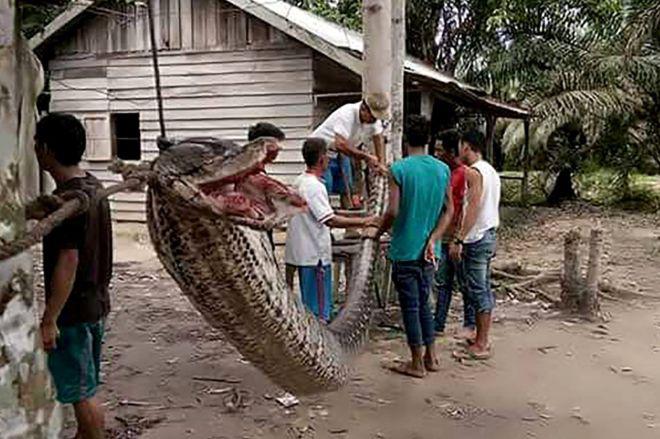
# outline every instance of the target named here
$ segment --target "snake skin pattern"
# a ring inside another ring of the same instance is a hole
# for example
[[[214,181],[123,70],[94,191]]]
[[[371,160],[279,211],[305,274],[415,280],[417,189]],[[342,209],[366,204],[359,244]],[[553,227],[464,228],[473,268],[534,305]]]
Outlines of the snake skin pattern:
[[[334,390],[346,383],[350,372],[350,356],[359,351],[367,338],[372,309],[374,260],[379,250],[374,240],[363,240],[347,288],[347,302],[334,321],[327,325],[321,324],[286,286],[283,274],[279,270],[265,231],[237,224],[225,216],[199,212],[193,205],[194,194],[185,194],[186,171],[199,172],[198,160],[209,164],[214,158],[195,152],[176,155],[178,147],[195,143],[197,139],[188,139],[163,152],[153,164],[154,177],[150,179],[147,195],[147,214],[150,236],[159,258],[185,295],[210,325],[222,331],[243,357],[270,377],[273,382],[288,391],[299,395]],[[372,178],[368,209],[370,213],[382,213],[386,192],[385,177]],[[216,164],[236,159],[243,148],[230,142],[206,138],[205,142],[214,142]],[[185,189],[176,190],[178,184]]]

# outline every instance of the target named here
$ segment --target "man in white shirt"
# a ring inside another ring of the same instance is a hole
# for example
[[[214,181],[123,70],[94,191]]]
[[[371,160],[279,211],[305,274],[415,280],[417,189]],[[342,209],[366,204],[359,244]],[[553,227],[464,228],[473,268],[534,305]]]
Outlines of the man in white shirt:
[[[385,148],[382,135],[383,129],[381,121],[389,117],[388,109],[389,105],[387,97],[379,95],[373,95],[360,102],[344,105],[336,110],[320,125],[312,132],[312,137],[322,138],[328,143],[330,160],[328,168],[323,176],[328,192],[334,194],[348,195],[349,192],[345,186],[352,187],[352,177],[350,157],[365,161],[371,168],[384,175],[388,172],[385,162]],[[360,149],[359,146],[365,138],[371,138],[374,144],[375,155]]]
[[[378,223],[378,217],[349,217],[335,214],[330,204],[327,190],[321,179],[327,168],[329,160],[326,141],[320,138],[309,138],[304,143],[302,151],[307,168],[297,179],[294,185],[307,204],[309,211],[298,214],[291,219],[288,226],[285,253],[285,260],[289,273],[293,267],[298,272],[302,301],[315,315],[324,321],[329,321],[332,307],[332,272],[331,267],[332,257],[330,227],[348,228],[353,227],[375,227]],[[291,289],[293,281],[292,275],[286,280]]]
[[[501,188],[500,178],[495,169],[481,157],[485,142],[484,137],[479,131],[473,130],[465,133],[461,136],[459,150],[460,158],[468,167],[466,173],[467,191],[464,200],[464,215],[450,248],[450,256],[458,262],[458,274],[460,287],[476,312],[476,337],[472,340],[468,340],[468,346],[465,352],[455,352],[454,357],[487,360],[491,354],[488,336],[491,323],[491,315],[495,305],[495,300],[490,283],[490,265],[496,249],[496,231],[499,225],[499,208]]]

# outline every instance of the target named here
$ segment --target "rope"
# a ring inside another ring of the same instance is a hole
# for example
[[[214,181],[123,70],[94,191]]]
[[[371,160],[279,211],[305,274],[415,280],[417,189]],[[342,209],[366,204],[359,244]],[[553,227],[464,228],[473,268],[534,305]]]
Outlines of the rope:
[[[73,198],[66,201],[56,210],[38,222],[32,229],[13,241],[0,246],[0,262],[4,261],[25,251],[37,244],[56,227],[67,219],[81,214],[87,211],[90,207],[95,205],[99,200],[103,199],[122,191],[139,188],[145,183],[148,174],[144,173],[129,177],[124,182],[99,190],[93,198],[81,191],[74,191],[62,194],[66,196],[73,196]]]

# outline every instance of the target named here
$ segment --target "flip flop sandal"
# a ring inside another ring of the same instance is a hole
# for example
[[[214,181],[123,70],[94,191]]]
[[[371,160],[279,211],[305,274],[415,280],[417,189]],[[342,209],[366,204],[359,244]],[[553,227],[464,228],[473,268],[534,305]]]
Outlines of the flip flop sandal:
[[[474,345],[475,341],[476,340],[469,339],[465,339],[467,340],[460,341],[455,344],[464,348],[468,348],[473,345]],[[490,350],[491,350],[491,345],[489,342],[487,349]]]
[[[452,358],[459,360],[471,360],[484,361],[490,359],[492,356],[490,349],[484,353],[476,353],[468,349],[461,351],[456,351],[452,352]]]
[[[456,343],[456,345],[464,347],[468,347],[474,344],[476,340],[472,339],[457,339],[455,343]]]

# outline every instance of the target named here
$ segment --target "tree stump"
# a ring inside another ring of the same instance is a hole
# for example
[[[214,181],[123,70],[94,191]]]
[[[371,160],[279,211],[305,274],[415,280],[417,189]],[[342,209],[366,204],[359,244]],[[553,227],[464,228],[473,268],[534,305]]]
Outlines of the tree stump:
[[[603,233],[602,229],[597,228],[591,230],[589,245],[589,257],[586,280],[586,285],[580,298],[579,307],[579,312],[590,318],[597,318],[600,314],[600,306],[598,297],[599,291],[600,265],[603,241]]]
[[[580,233],[576,228],[566,234],[564,241],[564,270],[561,283],[562,287],[561,296],[561,306],[565,309],[571,311],[577,311],[584,287],[581,275],[581,260],[579,250],[581,239]]]

